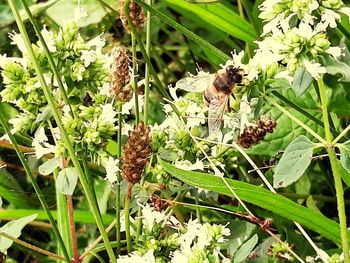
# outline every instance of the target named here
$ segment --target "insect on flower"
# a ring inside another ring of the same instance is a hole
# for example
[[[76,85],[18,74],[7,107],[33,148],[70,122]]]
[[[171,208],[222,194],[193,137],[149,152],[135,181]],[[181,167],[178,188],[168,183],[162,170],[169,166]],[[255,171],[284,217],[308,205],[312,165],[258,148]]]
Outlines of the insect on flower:
[[[231,95],[237,86],[242,85],[243,76],[245,76],[244,70],[233,65],[230,65],[225,68],[220,70],[216,73],[210,74],[200,71],[197,75],[184,78],[178,81],[175,87],[190,92],[203,92],[203,98],[204,102],[209,108],[208,120],[209,135],[218,133],[220,129],[225,111],[229,109],[229,103]]]

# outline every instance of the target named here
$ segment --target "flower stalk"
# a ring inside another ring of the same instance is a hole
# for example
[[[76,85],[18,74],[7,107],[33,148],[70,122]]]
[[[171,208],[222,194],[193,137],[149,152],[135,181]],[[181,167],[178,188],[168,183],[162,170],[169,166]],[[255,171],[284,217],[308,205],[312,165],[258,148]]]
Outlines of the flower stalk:
[[[120,232],[121,226],[120,214],[121,208],[121,192],[120,185],[122,178],[119,170],[117,173],[118,182],[117,180],[116,191],[116,231],[117,251],[117,255],[120,255],[121,247],[121,230]],[[117,136],[118,148],[117,155],[120,160],[122,149],[121,139],[122,135],[122,116],[121,112],[122,108],[122,103],[119,103],[117,107],[118,115],[118,127]],[[119,165],[120,167],[120,163],[119,161]]]

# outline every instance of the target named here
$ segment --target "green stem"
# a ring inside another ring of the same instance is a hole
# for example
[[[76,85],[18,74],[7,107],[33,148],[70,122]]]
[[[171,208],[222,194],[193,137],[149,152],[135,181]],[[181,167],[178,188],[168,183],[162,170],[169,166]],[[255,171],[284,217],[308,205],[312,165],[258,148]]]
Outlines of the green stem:
[[[308,126],[297,118],[287,110],[276,102],[276,101],[269,97],[265,96],[265,99],[270,103],[273,105],[283,113],[286,115],[300,126],[303,128],[317,139],[321,142],[321,143],[326,144],[326,141],[319,135]]]
[[[137,76],[136,78],[137,70],[137,65],[136,61],[137,61],[136,47],[135,34],[133,33],[131,34],[132,44],[132,85],[133,91],[135,98],[135,113],[136,123],[139,123],[140,119],[139,114],[138,92],[137,91],[138,87],[137,86]]]
[[[53,231],[62,250],[66,262],[70,262],[70,259],[66,248],[57,226],[57,225],[50,211],[43,194],[34,177],[28,165],[26,160],[17,143],[16,140],[12,134],[9,127],[4,118],[2,114],[0,114],[0,122],[2,126],[6,132],[9,137],[14,148],[31,183],[41,204],[43,208],[46,213],[50,223],[51,223]],[[10,8],[14,8],[13,4],[10,0]]]
[[[118,172],[117,175],[118,179],[116,187],[116,233],[117,251],[117,255],[120,255],[121,247],[121,230],[120,232],[121,226],[120,220],[121,200],[121,191],[120,187],[121,181],[122,180],[120,172]],[[120,102],[117,107],[118,115],[118,127],[117,140],[118,144],[117,155],[120,160],[122,149],[121,141],[122,131],[122,115],[121,113],[122,109],[122,105]],[[120,162],[119,165],[120,167]]]
[[[21,0],[22,3],[30,21],[32,24],[37,36],[38,36],[39,40],[42,45],[51,68],[57,81],[60,91],[62,94],[65,104],[69,105],[71,112],[73,117],[76,117],[74,112],[69,102],[67,94],[64,87],[63,82],[61,78],[61,74],[59,74],[57,67],[50,52],[46,43],[41,33],[40,29],[33,16],[25,0]]]
[[[349,125],[335,138],[332,142],[333,147],[339,140],[347,134],[350,129],[350,125]]]
[[[327,144],[326,145],[333,173],[334,180],[336,193],[338,214],[339,218],[340,229],[340,233],[342,245],[342,249],[344,254],[344,262],[349,263],[350,261],[349,248],[347,232],[347,228],[345,208],[344,198],[344,194],[338,159],[337,159],[334,148],[332,145],[332,135],[330,129],[328,114],[326,94],[325,93],[325,87],[323,79],[318,79],[317,82],[319,90],[321,102],[323,119]]]
[[[124,213],[125,215],[125,228],[126,234],[127,250],[129,254],[132,250],[131,242],[130,223],[130,203],[133,185],[132,183],[128,183],[128,188],[127,193],[125,199]]]
[[[148,114],[149,102],[149,98],[150,82],[149,84],[150,76],[150,71],[149,66],[150,65],[146,64],[145,73],[145,94],[144,113],[144,121],[147,126],[148,122]],[[147,10],[146,17],[146,52],[148,56],[150,56],[151,44],[151,13]],[[147,4],[151,6],[152,4],[152,0],[147,0]]]
[[[199,205],[198,191],[196,191],[195,201],[196,207],[195,206],[196,212],[196,217],[198,221],[198,223],[201,223],[202,221],[201,213]]]
[[[50,90],[47,85],[33,49],[24,25],[19,13],[14,4],[13,0],[9,0],[9,4],[23,39],[26,46],[27,51],[36,72],[46,99],[51,110],[53,116],[60,131],[61,135],[70,157],[73,164],[76,169],[77,169],[80,182],[85,193],[87,198],[88,203],[91,209],[98,228],[103,238],[110,259],[113,263],[117,262],[111,246],[103,224],[102,218],[97,208],[94,204],[94,198],[91,192],[87,181],[81,166],[66,130],[65,130],[55,101]]]

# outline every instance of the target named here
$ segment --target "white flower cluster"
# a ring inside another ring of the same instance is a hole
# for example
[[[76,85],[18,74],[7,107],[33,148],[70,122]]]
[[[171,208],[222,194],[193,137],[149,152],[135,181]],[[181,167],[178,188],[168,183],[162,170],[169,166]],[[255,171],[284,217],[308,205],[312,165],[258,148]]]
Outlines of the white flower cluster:
[[[133,252],[127,256],[122,256],[116,261],[121,263],[148,262],[152,263],[159,262],[170,262],[174,263],[193,262],[209,262],[208,257],[216,260],[213,262],[227,262],[226,258],[220,258],[219,254],[221,247],[225,241],[225,237],[230,236],[230,231],[226,226],[206,223],[201,224],[196,220],[191,220],[182,227],[175,217],[170,217],[163,212],[155,211],[148,205],[142,207],[142,220],[145,232],[142,233],[148,237],[156,232],[159,233],[167,233],[166,229],[171,228],[176,231],[169,232],[168,236],[163,236],[161,240],[156,241],[155,238],[151,240],[152,247],[146,244],[147,250]],[[163,254],[165,250],[169,254]],[[170,260],[164,261],[165,257]],[[160,250],[159,246],[163,247]]]

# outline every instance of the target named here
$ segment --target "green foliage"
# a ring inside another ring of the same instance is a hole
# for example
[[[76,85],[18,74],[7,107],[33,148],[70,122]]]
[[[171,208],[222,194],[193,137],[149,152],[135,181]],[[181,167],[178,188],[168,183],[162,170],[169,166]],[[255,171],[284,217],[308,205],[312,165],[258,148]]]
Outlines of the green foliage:
[[[274,176],[274,184],[273,182],[274,188],[285,187],[297,181],[304,173],[310,164],[314,146],[308,138],[304,136],[300,136],[291,142],[286,149],[276,168]]]

